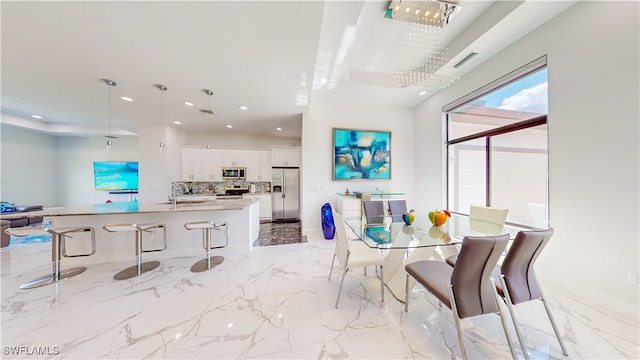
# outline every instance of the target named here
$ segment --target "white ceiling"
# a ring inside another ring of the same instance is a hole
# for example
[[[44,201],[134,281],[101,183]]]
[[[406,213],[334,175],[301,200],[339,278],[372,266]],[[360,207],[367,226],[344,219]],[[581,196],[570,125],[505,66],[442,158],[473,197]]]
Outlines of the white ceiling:
[[[329,97],[348,101],[413,107],[438,90],[413,87],[398,88],[387,85],[391,73],[423,60],[428,54],[415,55],[406,51],[411,33],[417,25],[382,18],[388,1],[245,1],[39,2],[2,2],[1,101],[4,123],[31,127],[48,133],[64,135],[101,136],[109,131],[109,88],[100,79],[107,78],[119,83],[111,91],[112,134],[137,134],[143,123],[158,124],[162,121],[190,132],[228,132],[288,137],[300,137],[302,115],[306,110],[305,101]],[[447,44],[448,61],[437,73],[460,76],[571,5],[573,1],[461,1],[462,8],[439,35]],[[460,69],[454,70],[452,65],[472,50],[481,53]],[[161,92],[153,85],[160,83],[169,88],[161,96]],[[212,109],[217,116],[204,115],[198,109]],[[201,89],[211,89],[214,95],[207,97]],[[32,113],[43,116],[42,120],[31,119]],[[133,102],[122,101],[121,96],[133,98]],[[184,101],[193,102],[195,107],[185,106]],[[427,95],[417,95],[422,90],[429,90]],[[182,125],[173,125],[174,120],[182,121]]]

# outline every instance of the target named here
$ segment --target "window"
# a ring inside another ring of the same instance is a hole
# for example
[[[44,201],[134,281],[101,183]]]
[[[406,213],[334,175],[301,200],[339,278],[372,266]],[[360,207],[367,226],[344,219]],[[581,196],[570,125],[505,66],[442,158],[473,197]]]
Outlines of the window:
[[[543,57],[507,75],[445,107],[447,127],[447,206],[449,210],[467,215],[471,204],[509,209],[507,222],[530,227],[545,228],[549,226],[548,215],[548,152],[547,129],[548,102],[546,57]]]

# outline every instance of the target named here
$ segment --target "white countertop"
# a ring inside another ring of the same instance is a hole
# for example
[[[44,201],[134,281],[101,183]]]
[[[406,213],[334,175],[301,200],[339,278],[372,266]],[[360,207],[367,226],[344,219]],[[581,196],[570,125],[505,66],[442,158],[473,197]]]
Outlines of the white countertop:
[[[100,204],[45,209],[40,211],[9,213],[0,214],[0,219],[7,219],[27,217],[46,216],[65,216],[88,215],[115,214],[150,213],[166,213],[192,211],[233,210],[240,210],[259,200],[253,198],[245,199],[211,200],[204,201],[200,200],[179,200],[175,210],[171,202],[156,203],[126,202],[116,202]]]

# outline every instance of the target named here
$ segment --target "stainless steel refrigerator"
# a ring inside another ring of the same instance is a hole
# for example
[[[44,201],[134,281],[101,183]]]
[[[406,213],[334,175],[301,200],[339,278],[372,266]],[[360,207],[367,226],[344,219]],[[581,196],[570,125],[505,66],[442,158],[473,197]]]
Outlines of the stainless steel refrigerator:
[[[295,220],[299,219],[300,193],[299,178],[299,168],[274,167],[272,170],[272,220],[276,221],[281,220]]]

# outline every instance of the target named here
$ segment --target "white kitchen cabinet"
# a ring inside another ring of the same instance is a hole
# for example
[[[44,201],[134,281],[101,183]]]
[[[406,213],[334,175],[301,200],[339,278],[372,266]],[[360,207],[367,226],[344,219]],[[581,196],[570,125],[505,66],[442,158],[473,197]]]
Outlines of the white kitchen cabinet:
[[[300,155],[299,148],[271,148],[271,162],[272,166],[277,166],[300,167]]]
[[[271,221],[272,217],[271,197],[271,193],[255,193],[253,194],[243,194],[243,199],[257,198],[259,200],[260,218],[261,221]]]
[[[244,156],[246,160],[246,165],[244,165],[246,168],[246,181],[251,182],[260,181],[260,157],[259,151],[253,150],[246,150]]]
[[[271,151],[267,150],[259,151],[259,169],[260,173],[258,181],[270,182],[272,177],[271,153]]]
[[[221,170],[222,165],[221,160],[221,154],[217,152],[212,149],[203,149],[203,154],[201,162],[201,168],[204,181],[222,181]]]
[[[181,180],[186,181],[221,181],[221,154],[211,149],[189,148],[182,148],[181,155]]]
[[[195,167],[196,167],[195,163],[197,159],[196,152],[197,149],[185,148],[181,148],[181,180],[186,181],[190,181],[195,179]]]
[[[222,167],[248,167],[249,150],[224,149],[218,151],[220,151],[222,155]]]

